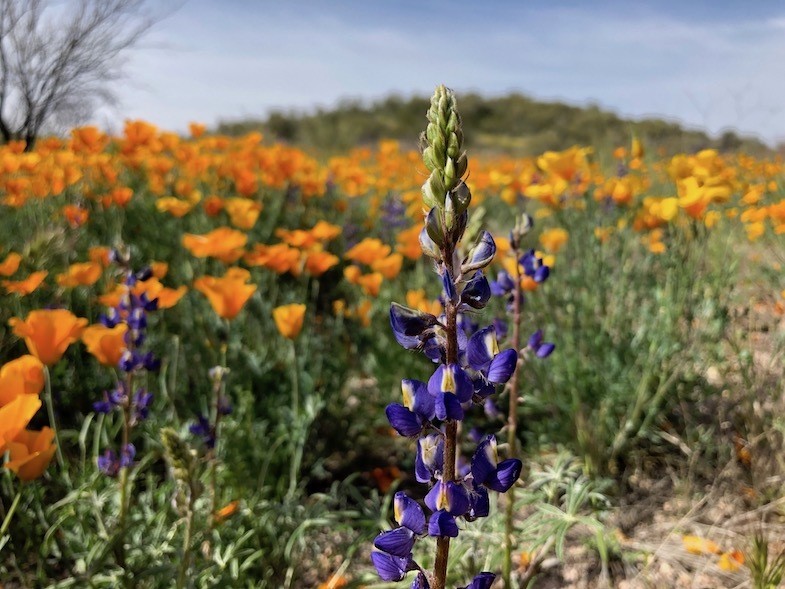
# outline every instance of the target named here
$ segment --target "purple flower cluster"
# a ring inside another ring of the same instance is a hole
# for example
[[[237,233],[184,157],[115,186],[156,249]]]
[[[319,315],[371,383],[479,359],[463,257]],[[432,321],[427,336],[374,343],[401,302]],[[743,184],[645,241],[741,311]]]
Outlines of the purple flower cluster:
[[[104,392],[101,400],[93,403],[94,410],[98,413],[108,414],[117,409],[124,413],[124,428],[129,430],[148,417],[153,397],[152,393],[142,387],[133,387],[134,379],[146,371],[157,371],[161,362],[151,352],[142,350],[146,340],[148,321],[148,313],[157,309],[157,299],[150,300],[145,293],[136,296],[132,291],[137,282],[147,280],[152,275],[149,267],[137,272],[131,270],[128,258],[123,256],[120,252],[114,251],[111,258],[123,268],[123,278],[124,292],[117,306],[109,308],[99,319],[102,324],[110,328],[122,323],[126,324],[128,329],[124,337],[125,346],[117,366],[122,375],[113,390]],[[121,469],[132,466],[136,451],[135,447],[128,441],[118,454],[108,448],[98,459],[98,466],[100,471],[110,476],[116,476]],[[126,431],[123,438],[127,439],[131,431]]]
[[[402,402],[388,405],[386,412],[390,424],[399,434],[416,440],[415,479],[430,486],[424,502],[430,513],[428,519],[417,503],[402,493],[396,494],[395,505],[397,528],[381,533],[376,539],[372,559],[382,579],[389,581],[402,580],[408,571],[419,571],[411,587],[429,587],[427,576],[413,559],[412,548],[418,536],[457,537],[459,533],[458,519],[470,521],[489,515],[489,491],[506,492],[518,479],[522,466],[519,459],[498,460],[495,437],[487,436],[481,439],[469,464],[452,470],[454,477],[445,477],[445,427],[447,423],[462,421],[473,404],[482,404],[510,379],[518,360],[516,350],[499,350],[495,324],[478,330],[470,315],[485,307],[491,296],[491,288],[482,270],[493,260],[496,249],[491,233],[484,232],[478,243],[460,263],[447,264],[442,261],[439,248],[424,228],[421,238],[425,252],[436,252],[436,267],[441,279],[445,309],[454,314],[453,335],[458,349],[450,349],[450,322],[446,314],[439,317],[393,303],[390,312],[390,322],[396,339],[404,348],[421,351],[438,365],[427,383],[410,379],[402,380]],[[467,587],[489,587],[494,577],[491,573],[484,573]]]

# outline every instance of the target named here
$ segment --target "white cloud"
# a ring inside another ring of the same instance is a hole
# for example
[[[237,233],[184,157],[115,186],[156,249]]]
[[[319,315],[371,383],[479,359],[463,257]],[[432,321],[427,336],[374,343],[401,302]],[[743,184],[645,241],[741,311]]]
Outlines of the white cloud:
[[[120,90],[124,105],[112,118],[145,118],[167,128],[183,130],[191,119],[212,123],[220,119],[263,114],[272,107],[325,107],[346,96],[379,97],[390,91],[428,93],[436,83],[445,82],[459,90],[474,89],[494,94],[515,89],[540,97],[555,97],[578,103],[592,101],[631,116],[660,115],[717,132],[729,126],[760,135],[770,141],[785,139],[785,112],[778,107],[785,90],[780,61],[785,52],[785,16],[699,24],[643,9],[620,11],[579,8],[530,9],[502,3],[497,10],[455,10],[454,22],[433,16],[445,6],[434,2],[422,8],[397,13],[392,3],[383,12],[327,13],[322,4],[302,0],[262,10],[229,2],[220,4],[194,1],[161,25],[153,41],[169,48],[137,51],[131,58],[128,79]]]

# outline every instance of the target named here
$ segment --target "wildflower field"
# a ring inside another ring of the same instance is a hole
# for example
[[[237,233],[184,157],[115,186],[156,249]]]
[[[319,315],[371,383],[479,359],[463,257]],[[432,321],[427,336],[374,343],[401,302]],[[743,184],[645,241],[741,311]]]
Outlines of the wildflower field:
[[[271,142],[256,132],[238,137],[215,135],[196,123],[186,137],[131,120],[117,137],[88,126],[38,141],[32,150],[14,141],[0,147],[0,306],[0,581],[1,587],[320,587],[777,587],[785,569],[783,506],[783,316],[785,312],[785,171],[782,160],[730,152],[650,153],[646,137],[633,134],[613,151],[581,146],[528,158],[463,151],[463,136],[473,133],[452,93],[440,86],[423,121],[421,150],[386,141],[332,155]]]

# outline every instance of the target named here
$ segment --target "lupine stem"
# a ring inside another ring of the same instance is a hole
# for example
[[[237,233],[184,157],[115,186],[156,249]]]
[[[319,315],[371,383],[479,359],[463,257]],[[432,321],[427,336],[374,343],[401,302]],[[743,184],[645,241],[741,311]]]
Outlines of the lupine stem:
[[[2,526],[0,526],[0,538],[1,540],[8,528],[20,501],[24,485],[20,484],[16,494],[12,503],[3,521]]]
[[[130,465],[125,465],[120,468],[119,476],[120,498],[118,528],[119,542],[117,551],[118,564],[125,569],[125,535],[128,506],[128,497],[129,473]],[[122,440],[120,450],[121,454],[126,451],[130,439],[131,417],[131,411],[133,378],[132,373],[129,372],[126,377],[126,390],[127,398],[125,403],[122,407],[123,418],[122,435]],[[127,586],[129,579],[127,573],[124,569],[124,578]]]
[[[509,458],[517,458],[518,451],[517,444],[518,379],[520,364],[520,350],[521,346],[520,337],[521,294],[521,275],[519,262],[520,254],[517,248],[512,251],[516,259],[514,280],[515,284],[513,291],[513,310],[512,345],[519,357],[509,383],[509,400],[507,433]],[[505,588],[511,589],[513,539],[514,529],[513,522],[515,498],[515,484],[508,491],[505,513],[505,528],[504,559],[502,576]]]
[[[444,470],[442,474],[442,480],[446,482],[456,480],[456,456],[458,423],[454,420],[447,420],[445,426],[444,465]],[[458,363],[457,319],[457,310],[454,304],[448,301],[445,307],[446,323],[446,364]],[[445,589],[447,577],[447,567],[449,556],[450,538],[446,536],[437,538],[437,549],[434,570],[433,589]],[[452,246],[444,247],[443,258],[450,267],[453,254]]]

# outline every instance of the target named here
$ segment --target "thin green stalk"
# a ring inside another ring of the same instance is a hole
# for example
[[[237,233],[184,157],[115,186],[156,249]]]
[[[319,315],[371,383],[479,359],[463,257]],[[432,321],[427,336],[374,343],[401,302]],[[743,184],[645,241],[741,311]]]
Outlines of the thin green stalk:
[[[4,536],[9,526],[11,521],[20,501],[24,484],[22,483],[19,487],[12,503],[3,521],[2,526],[0,526],[0,539]]]
[[[210,474],[211,496],[211,504],[210,527],[214,527],[216,514],[218,510],[219,497],[220,493],[218,488],[217,479],[217,469],[218,463],[217,452],[219,440],[219,432],[221,416],[221,399],[225,393],[227,354],[228,343],[221,344],[221,368],[220,379],[215,382],[213,389],[213,431],[214,443],[210,453]],[[227,339],[228,341],[229,326],[228,321],[226,325]]]
[[[56,422],[54,408],[51,382],[51,378],[48,366],[44,366],[45,394],[45,400],[50,426],[54,433],[56,448],[56,456],[59,467],[70,488],[71,484],[70,477],[66,467],[62,452],[58,428]]]
[[[295,343],[293,339],[289,339],[291,361],[290,365],[292,369],[292,407],[293,419],[299,414],[299,382],[297,358]]]

